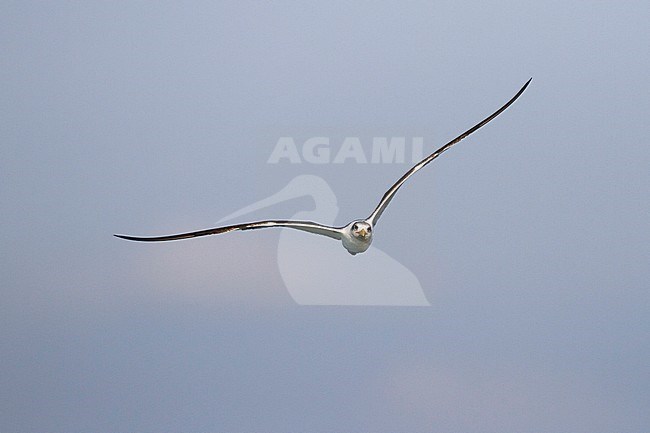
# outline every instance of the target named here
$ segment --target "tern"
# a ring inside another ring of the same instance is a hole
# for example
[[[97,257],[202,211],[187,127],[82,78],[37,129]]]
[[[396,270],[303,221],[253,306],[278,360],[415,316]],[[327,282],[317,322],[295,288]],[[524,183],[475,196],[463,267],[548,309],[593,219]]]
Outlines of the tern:
[[[367,251],[372,242],[374,229],[380,217],[403,184],[418,171],[427,165],[451,147],[481,128],[499,115],[517,100],[530,84],[532,77],[521,88],[510,100],[493,113],[469,129],[447,143],[412,167],[387,190],[374,210],[367,218],[353,221],[343,227],[333,227],[309,221],[287,220],[268,220],[231,225],[177,234],[151,237],[141,237],[125,235],[113,235],[119,238],[133,241],[150,242],[171,241],[226,233],[240,230],[242,231],[276,227],[295,229],[332,238],[341,241],[344,247],[350,254],[355,255]]]

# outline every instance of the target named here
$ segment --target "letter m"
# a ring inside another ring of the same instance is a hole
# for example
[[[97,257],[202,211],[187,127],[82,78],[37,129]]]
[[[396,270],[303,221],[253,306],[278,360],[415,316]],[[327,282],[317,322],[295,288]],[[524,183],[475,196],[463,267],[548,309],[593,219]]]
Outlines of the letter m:
[[[387,137],[374,137],[372,150],[371,163],[404,163],[405,157],[405,145],[406,141],[405,137],[390,137],[390,142]]]

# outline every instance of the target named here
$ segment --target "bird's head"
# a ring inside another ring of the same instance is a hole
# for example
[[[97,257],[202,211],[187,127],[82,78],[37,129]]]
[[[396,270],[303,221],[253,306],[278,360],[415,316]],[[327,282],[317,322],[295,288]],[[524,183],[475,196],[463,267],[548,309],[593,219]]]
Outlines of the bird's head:
[[[351,224],[350,231],[355,238],[362,240],[368,240],[372,238],[372,225],[365,221],[356,221]]]

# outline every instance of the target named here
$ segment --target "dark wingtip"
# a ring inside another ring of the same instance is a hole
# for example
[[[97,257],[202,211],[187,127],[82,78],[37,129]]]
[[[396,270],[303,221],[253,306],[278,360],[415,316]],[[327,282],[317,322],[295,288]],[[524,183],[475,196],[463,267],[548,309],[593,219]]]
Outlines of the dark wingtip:
[[[128,240],[133,240],[131,241],[139,240],[136,238],[131,236],[116,234],[112,235],[118,238]]]
[[[523,93],[532,81],[532,77],[527,81],[525,83],[513,98],[504,105],[500,110],[495,113],[497,115],[499,114],[517,100]]]

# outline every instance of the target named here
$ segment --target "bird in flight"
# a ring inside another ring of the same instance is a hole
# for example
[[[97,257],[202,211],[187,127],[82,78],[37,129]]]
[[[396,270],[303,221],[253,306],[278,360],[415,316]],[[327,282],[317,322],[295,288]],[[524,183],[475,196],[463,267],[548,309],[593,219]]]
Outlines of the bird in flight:
[[[152,237],[140,237],[125,235],[113,235],[119,238],[134,241],[148,242],[169,241],[185,239],[209,235],[216,235],[240,230],[242,231],[275,227],[289,228],[308,232],[329,237],[340,241],[349,253],[353,255],[364,252],[369,248],[373,238],[373,232],[378,220],[399,189],[408,179],[451,147],[482,127],[498,116],[519,98],[531,82],[531,77],[511,99],[492,114],[471,128],[461,134],[416,164],[409,170],[387,190],[374,210],[367,218],[353,221],[342,227],[333,227],[309,221],[275,220],[268,220],[225,226],[178,234]]]

